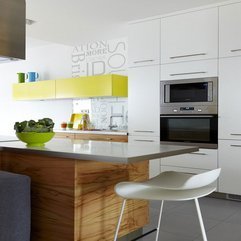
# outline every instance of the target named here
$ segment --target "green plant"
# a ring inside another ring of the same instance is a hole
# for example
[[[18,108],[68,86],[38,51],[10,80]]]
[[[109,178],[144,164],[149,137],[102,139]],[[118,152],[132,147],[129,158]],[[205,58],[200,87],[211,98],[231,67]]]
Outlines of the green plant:
[[[44,119],[40,119],[37,121],[32,120],[20,122],[15,122],[14,127],[14,131],[15,129],[16,133],[27,132],[33,132],[42,133],[53,132],[54,123],[52,119],[48,118],[42,118]]]

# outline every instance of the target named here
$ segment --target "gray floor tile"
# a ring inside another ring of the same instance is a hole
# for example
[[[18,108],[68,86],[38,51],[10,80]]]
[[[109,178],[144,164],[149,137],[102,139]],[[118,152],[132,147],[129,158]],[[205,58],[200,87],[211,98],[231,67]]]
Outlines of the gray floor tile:
[[[237,225],[223,222],[219,224],[212,229],[208,231],[207,232],[207,237],[208,241],[240,241],[241,239],[241,229],[240,225]],[[200,237],[194,240],[195,241],[203,241],[201,237],[200,235]]]
[[[239,210],[241,210],[241,203],[237,202],[220,199],[210,198],[203,198],[199,199],[201,211],[203,216],[203,218],[210,219],[218,221],[223,221],[229,218],[233,215]],[[180,206],[169,210],[169,212],[182,213],[190,215],[197,215],[194,201],[188,201],[182,206]]]
[[[190,239],[192,238],[186,236],[176,235],[174,234],[161,231],[160,232],[159,237],[159,241],[191,241],[194,239]],[[153,233],[141,239],[138,240],[142,241],[154,241],[156,236],[156,233]]]

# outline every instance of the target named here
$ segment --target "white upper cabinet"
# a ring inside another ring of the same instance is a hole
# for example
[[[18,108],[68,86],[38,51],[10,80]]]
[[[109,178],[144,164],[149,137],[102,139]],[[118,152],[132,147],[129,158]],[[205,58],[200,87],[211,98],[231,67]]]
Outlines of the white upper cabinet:
[[[146,66],[135,68],[129,68],[128,79],[128,131],[130,135],[139,136],[160,136],[160,99],[159,95],[160,89],[160,80],[159,82],[160,74],[160,66],[156,65],[152,66]]]
[[[128,55],[129,63],[129,67],[130,67],[159,64],[160,62],[160,18],[155,20],[147,21],[138,23],[130,24],[128,30],[128,49],[129,57]]]
[[[219,72],[220,73],[219,80],[219,97],[218,95],[219,103],[219,132],[218,130],[219,139],[241,139],[241,113],[240,109],[241,101],[241,57],[236,57],[234,58],[226,58],[220,59]]]
[[[234,4],[223,6],[219,8],[219,29],[220,27],[219,36],[220,43],[219,47],[220,57],[233,56],[241,55],[241,3],[237,3],[235,4]]]
[[[213,77],[218,76],[218,63],[217,59],[212,59],[210,60],[193,61],[189,62],[183,62],[171,64],[161,65],[161,81],[171,80],[178,79],[202,78],[209,77]]]
[[[161,19],[161,64],[171,63],[185,61],[199,60],[217,58],[218,56],[218,8],[210,8],[212,9],[207,9],[173,16],[167,17]]]

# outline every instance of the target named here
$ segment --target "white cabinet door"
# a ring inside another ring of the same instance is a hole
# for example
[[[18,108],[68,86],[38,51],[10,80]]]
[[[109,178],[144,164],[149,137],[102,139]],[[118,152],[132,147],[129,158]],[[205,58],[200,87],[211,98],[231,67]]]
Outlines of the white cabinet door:
[[[241,141],[229,140],[220,140],[219,143],[219,165],[221,168],[221,172],[219,180],[219,191],[224,193],[235,194],[241,195],[241,187],[240,183],[241,171]]]
[[[155,19],[157,20],[152,20],[138,23],[130,24],[128,34],[128,53],[129,65],[130,67],[137,66],[151,65],[160,63],[160,19]]]
[[[158,137],[139,136],[138,136],[128,136],[128,142],[131,143],[142,143],[144,145],[152,145],[153,143],[160,144],[160,138]],[[160,172],[160,159],[151,159],[153,160],[149,160],[149,178],[151,178],[159,174]]]
[[[147,66],[135,68],[130,68],[128,74],[128,130],[130,135],[160,136],[160,99],[159,95],[160,91],[160,80],[159,82],[160,74],[160,67],[157,65],[153,66]]]
[[[218,54],[218,8],[212,8],[203,10],[186,13],[173,16],[167,17],[161,19],[161,64],[168,63],[206,59],[217,58]]]
[[[161,166],[172,166],[186,168],[190,168],[207,170],[211,170],[217,168],[217,150],[211,149],[201,149],[197,152],[196,152],[185,154],[170,157],[162,158],[161,159]]]
[[[218,62],[215,58],[214,60],[190,61],[192,62],[183,62],[171,64],[167,64],[161,65],[161,81],[171,80],[178,79],[202,78],[207,77],[213,77],[218,76]]]
[[[220,7],[219,10],[219,51],[220,57],[234,56],[241,55],[241,3],[234,3],[236,4],[232,4]]]
[[[219,77],[219,97],[218,95],[219,103],[219,132],[218,130],[219,139],[241,139],[241,106],[240,108],[241,102],[241,57],[236,57],[234,58],[226,58],[220,59],[219,64],[220,64],[219,69],[220,76]]]

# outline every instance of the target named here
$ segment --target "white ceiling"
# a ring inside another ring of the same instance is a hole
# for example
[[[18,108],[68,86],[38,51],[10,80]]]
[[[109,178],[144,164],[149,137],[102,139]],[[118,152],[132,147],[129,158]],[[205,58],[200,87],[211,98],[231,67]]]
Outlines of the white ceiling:
[[[106,39],[112,39],[126,36],[126,30],[127,22],[144,18],[168,13],[209,4],[222,2],[225,0],[26,0],[27,14],[27,18],[37,21],[32,26],[27,26],[27,37],[69,45],[76,45],[92,41]]]

